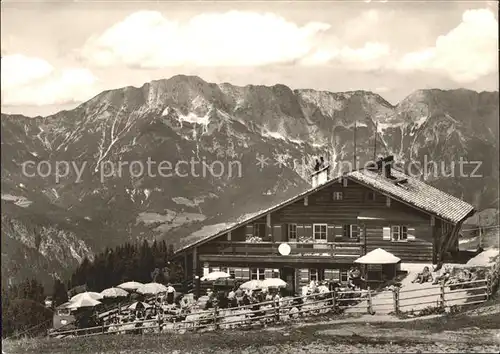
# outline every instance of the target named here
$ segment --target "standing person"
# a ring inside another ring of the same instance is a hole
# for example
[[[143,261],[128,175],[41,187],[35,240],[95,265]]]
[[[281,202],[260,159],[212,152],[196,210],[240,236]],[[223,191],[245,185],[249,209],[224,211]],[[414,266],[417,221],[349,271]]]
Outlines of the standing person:
[[[325,167],[326,166],[325,163],[323,156],[321,156],[320,159],[320,164],[319,169],[321,169]]]
[[[318,159],[316,159],[315,162],[314,171],[319,171],[320,169],[320,163]]]
[[[242,304],[242,303],[244,292],[238,287],[235,291],[235,296],[238,306],[241,306]]]
[[[168,283],[167,286],[167,303],[170,305],[174,303],[175,291],[175,287],[174,289],[170,283]]]

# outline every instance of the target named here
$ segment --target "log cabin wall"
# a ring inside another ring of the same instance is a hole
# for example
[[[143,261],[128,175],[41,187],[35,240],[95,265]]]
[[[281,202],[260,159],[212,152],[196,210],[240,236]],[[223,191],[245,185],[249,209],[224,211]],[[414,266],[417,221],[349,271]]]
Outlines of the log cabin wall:
[[[408,239],[405,241],[393,241],[391,238],[391,234],[384,234],[384,226],[380,225],[368,225],[365,226],[366,234],[366,247],[368,252],[378,248],[382,248],[387,251],[402,259],[403,262],[423,262],[428,263],[432,262],[433,258],[432,227],[433,226],[427,225],[408,226]],[[385,226],[386,228],[390,228],[390,226]]]
[[[343,225],[359,225],[359,240],[366,243],[366,253],[379,247],[402,258],[403,262],[429,262],[433,260],[433,237],[441,238],[441,228],[439,219],[435,219],[435,225],[431,227],[431,219],[429,215],[402,203],[392,200],[388,203],[385,196],[353,181],[343,182],[335,183],[309,196],[305,202],[303,198],[270,214],[271,226],[270,230],[265,228],[266,215],[247,225],[243,225],[231,232],[231,241],[243,241],[252,235],[254,224],[262,225],[267,241],[282,242],[288,241],[287,229],[286,225],[292,223],[305,226],[297,230],[298,238],[301,236],[308,237],[312,236],[312,223],[328,223],[328,242],[347,241],[354,241],[344,235]],[[385,215],[395,211],[400,214],[407,214],[410,221],[414,217],[421,220],[414,222],[406,222],[386,220],[373,223],[358,220],[358,215],[365,211],[370,211],[376,214],[378,210]],[[404,241],[394,241],[384,236],[384,228],[399,225],[408,227],[408,239]],[[201,254],[216,253],[217,249],[210,242],[200,246],[199,250]],[[213,241],[228,241],[227,234]],[[343,193],[340,200],[333,197],[339,193]]]

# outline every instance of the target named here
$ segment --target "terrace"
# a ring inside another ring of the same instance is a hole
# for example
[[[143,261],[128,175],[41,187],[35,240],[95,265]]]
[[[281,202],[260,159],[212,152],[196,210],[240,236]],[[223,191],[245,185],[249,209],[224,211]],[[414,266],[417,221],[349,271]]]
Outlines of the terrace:
[[[327,262],[350,263],[359,257],[364,254],[364,244],[360,242],[287,242],[290,247],[290,253],[286,255],[281,254],[278,249],[282,242],[264,241],[255,242],[243,241],[217,241],[204,246],[202,251],[199,256],[201,261],[220,261],[257,260],[288,263],[302,261],[312,263],[316,262],[321,263],[327,261]]]

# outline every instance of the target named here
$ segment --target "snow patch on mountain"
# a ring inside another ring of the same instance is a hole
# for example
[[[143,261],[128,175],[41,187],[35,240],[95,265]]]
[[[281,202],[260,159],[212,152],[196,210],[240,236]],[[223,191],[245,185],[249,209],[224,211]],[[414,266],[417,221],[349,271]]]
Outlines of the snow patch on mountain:
[[[190,199],[183,197],[173,197],[172,200],[173,201],[177,204],[181,205],[185,205],[190,207],[194,207],[198,206],[201,201],[197,200],[191,201]]]
[[[2,200],[14,202],[13,203],[16,205],[20,207],[25,208],[29,207],[33,202],[29,200],[25,197],[21,196],[16,196],[9,194],[2,194],[1,197]]]

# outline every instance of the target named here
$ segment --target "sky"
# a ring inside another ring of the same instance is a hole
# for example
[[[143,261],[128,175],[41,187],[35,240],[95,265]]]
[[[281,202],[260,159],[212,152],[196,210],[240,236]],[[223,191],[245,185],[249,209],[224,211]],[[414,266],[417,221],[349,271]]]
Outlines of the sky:
[[[178,74],[196,75],[208,82],[263,85],[285,84],[293,89],[308,88],[335,92],[357,90],[373,91],[395,104],[416,90],[430,88],[448,89],[466,88],[478,91],[498,91],[498,4],[494,1],[404,1],[400,0],[324,1],[118,1],[37,1],[3,0],[1,6],[1,86],[2,112],[33,116],[53,114],[63,109],[71,109],[105,90],[129,86],[140,86],[152,80],[165,79]]]

